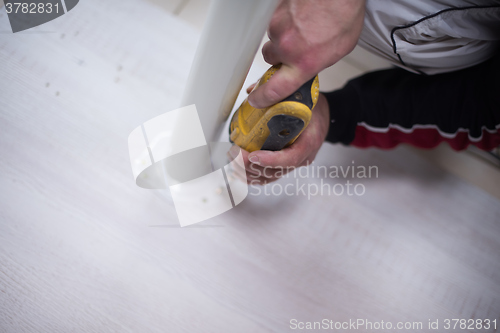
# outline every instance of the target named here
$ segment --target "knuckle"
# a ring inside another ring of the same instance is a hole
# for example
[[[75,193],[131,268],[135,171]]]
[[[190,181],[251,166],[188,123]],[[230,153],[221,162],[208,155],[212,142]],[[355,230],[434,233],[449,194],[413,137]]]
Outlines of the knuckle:
[[[308,80],[313,76],[317,74],[320,70],[319,66],[319,62],[315,53],[307,52],[303,54],[302,54],[299,61],[298,62],[298,66],[303,76],[304,76],[303,79]]]
[[[264,61],[270,64],[273,62],[272,55],[270,51],[265,51],[263,48],[263,53],[262,51]]]
[[[292,57],[296,52],[297,47],[296,43],[294,43],[292,36],[289,34],[286,34],[282,35],[278,42],[278,47],[280,51],[284,54],[286,54]]]
[[[281,34],[281,30],[282,30],[280,22],[281,22],[281,18],[279,16],[273,15],[270,22],[268,27],[267,34],[270,40],[273,41],[277,39]]]

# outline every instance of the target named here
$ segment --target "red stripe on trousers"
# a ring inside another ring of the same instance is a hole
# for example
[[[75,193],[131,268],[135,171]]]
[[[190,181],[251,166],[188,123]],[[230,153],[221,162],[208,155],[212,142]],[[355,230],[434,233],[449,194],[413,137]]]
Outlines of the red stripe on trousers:
[[[448,138],[442,137],[436,129],[415,129],[410,133],[405,133],[391,127],[386,133],[373,132],[363,126],[358,125],[355,132],[355,137],[351,145],[362,148],[375,147],[386,149],[393,148],[402,143],[409,144],[421,148],[429,149],[438,146],[441,142],[446,142],[455,150],[461,150],[465,149],[470,145],[474,145],[480,149],[489,151],[500,146],[500,134],[498,131],[494,133],[490,133],[484,130],[481,140],[477,142],[470,141],[467,132],[458,132],[454,138]]]

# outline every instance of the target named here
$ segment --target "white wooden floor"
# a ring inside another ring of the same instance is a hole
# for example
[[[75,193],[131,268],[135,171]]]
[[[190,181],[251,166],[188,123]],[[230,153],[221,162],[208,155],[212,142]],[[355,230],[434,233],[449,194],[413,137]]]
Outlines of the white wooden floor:
[[[378,179],[323,179],[330,185],[348,180],[365,185],[364,196],[264,196],[249,196],[238,208],[193,227],[179,228],[173,204],[160,193],[135,187],[128,158],[127,137],[131,130],[148,119],[177,107],[199,34],[198,29],[147,2],[125,0],[85,0],[65,16],[25,33],[10,34],[4,11],[0,10],[0,247],[0,332],[288,332],[291,320],[307,321],[363,319],[375,322],[423,322],[424,330],[406,330],[425,333],[428,321],[451,319],[495,319],[500,320],[500,200],[448,173],[406,148],[391,151],[361,150],[325,144],[315,164],[330,166],[378,166]],[[262,72],[258,64],[250,79]],[[308,182],[318,185],[322,180],[314,177]],[[294,183],[296,179],[283,179],[280,184]],[[451,329],[446,332],[463,332],[472,330]]]

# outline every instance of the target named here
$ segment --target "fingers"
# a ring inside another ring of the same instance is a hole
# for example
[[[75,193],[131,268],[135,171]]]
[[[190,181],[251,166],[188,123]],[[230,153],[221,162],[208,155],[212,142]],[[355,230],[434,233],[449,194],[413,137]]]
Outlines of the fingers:
[[[313,110],[313,114],[309,125],[292,145],[280,151],[255,151],[250,153],[244,150],[241,150],[244,163],[244,167],[235,168],[235,176],[248,183],[257,184],[266,184],[276,180],[299,167],[304,166],[313,161],[327,134],[330,120],[328,103],[323,95],[320,95],[319,100],[316,106]],[[239,147],[233,146],[229,152],[234,158],[241,152]]]
[[[244,171],[248,172],[252,174],[259,175],[259,176],[264,174],[264,168],[258,165],[253,163],[249,160],[248,155],[251,154],[247,151],[238,147],[239,146],[232,146],[229,152],[230,158],[236,158],[239,153],[239,151],[241,151],[244,164]],[[237,164],[235,166],[239,167]]]
[[[288,167],[296,167],[301,166],[304,161],[310,154],[310,142],[301,135],[291,146],[279,151],[256,151],[249,154],[248,158],[250,162],[264,168],[266,167],[286,169]]]
[[[234,176],[242,181],[246,181],[249,185],[252,181],[253,184],[265,184],[277,180],[290,171],[289,168],[275,168],[268,166],[264,167],[250,161],[248,157],[250,153],[242,149],[241,149],[244,165],[233,164],[233,172]],[[228,153],[228,156],[230,160],[234,158],[239,154],[240,148],[236,146],[233,146]]]
[[[257,82],[252,84],[246,89],[247,94],[250,94],[257,84]]]
[[[284,99],[296,91],[304,83],[311,78],[303,77],[302,72],[296,68],[283,64],[279,70],[264,84],[255,89],[248,97],[248,101],[253,107],[261,109],[272,105]]]

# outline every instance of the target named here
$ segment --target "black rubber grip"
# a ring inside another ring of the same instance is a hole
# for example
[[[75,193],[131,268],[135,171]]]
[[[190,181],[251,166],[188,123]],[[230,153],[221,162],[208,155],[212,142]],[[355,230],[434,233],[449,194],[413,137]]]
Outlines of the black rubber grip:
[[[301,119],[293,116],[287,115],[276,115],[270,119],[267,125],[270,131],[270,134],[262,146],[261,150],[278,151],[282,149],[293,139],[300,133],[304,126],[304,121]]]
[[[312,78],[312,79],[303,84],[298,90],[283,100],[284,101],[292,101],[301,103],[305,105],[310,109],[312,110],[313,106],[313,100],[311,95],[312,85],[315,79],[316,78]]]

